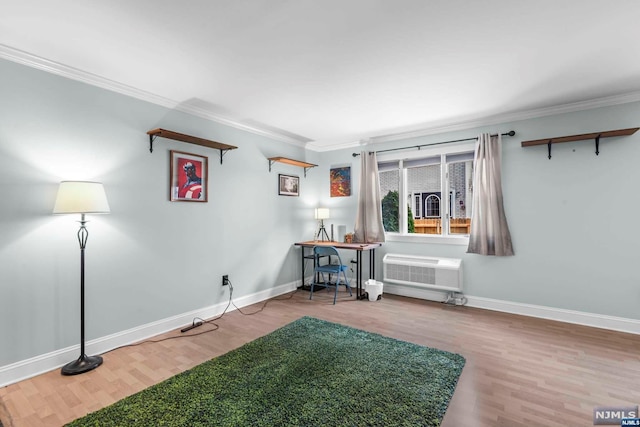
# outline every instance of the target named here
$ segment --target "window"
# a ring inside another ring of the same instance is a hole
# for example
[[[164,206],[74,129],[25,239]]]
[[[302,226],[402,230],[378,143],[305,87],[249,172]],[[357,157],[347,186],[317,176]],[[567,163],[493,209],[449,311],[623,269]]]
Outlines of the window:
[[[468,235],[470,231],[471,203],[473,187],[473,144],[463,146],[443,148],[428,150],[380,155],[378,161],[384,229],[388,233],[396,233],[400,236],[420,236],[431,235],[451,237]]]
[[[440,216],[440,196],[433,194],[429,194],[426,198],[424,204],[424,211],[426,212],[425,217],[430,218],[436,217],[439,218]]]
[[[421,211],[422,213],[422,207],[422,198],[420,193],[418,194],[414,194],[414,218],[419,219],[422,217]]]

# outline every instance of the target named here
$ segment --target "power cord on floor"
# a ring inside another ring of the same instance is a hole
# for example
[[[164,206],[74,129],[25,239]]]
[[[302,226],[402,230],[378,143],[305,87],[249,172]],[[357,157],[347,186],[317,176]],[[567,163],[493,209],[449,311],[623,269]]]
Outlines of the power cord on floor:
[[[230,280],[228,281],[230,291],[228,303],[222,313],[217,317],[208,320],[204,320],[198,317],[194,318],[191,325],[181,329],[182,335],[171,336],[156,340],[146,340],[131,344],[122,345],[109,350],[101,354],[104,354],[123,348],[138,346],[147,343],[157,343],[174,339],[186,337],[192,337],[201,335],[218,330],[220,326],[214,322],[220,319],[224,316],[231,305],[232,305],[243,315],[254,315],[264,310],[264,309],[270,301],[280,301],[292,299],[293,295],[299,290],[297,289],[285,298],[273,298],[266,300],[262,306],[257,311],[250,313],[245,313],[233,303],[233,286]],[[184,333],[192,329],[205,324],[212,324],[214,328],[195,333],[185,334]]]
[[[262,312],[266,307],[269,302],[274,301],[281,301],[288,300],[292,299],[295,294],[297,293],[300,288],[297,288],[296,290],[290,293],[287,297],[283,298],[273,298],[266,300],[262,306],[257,310],[253,312],[249,313],[243,312],[240,308],[235,305],[231,299],[231,304],[235,307],[237,311],[246,316],[256,314]],[[230,280],[229,282],[230,289],[231,295],[233,292],[233,286]]]

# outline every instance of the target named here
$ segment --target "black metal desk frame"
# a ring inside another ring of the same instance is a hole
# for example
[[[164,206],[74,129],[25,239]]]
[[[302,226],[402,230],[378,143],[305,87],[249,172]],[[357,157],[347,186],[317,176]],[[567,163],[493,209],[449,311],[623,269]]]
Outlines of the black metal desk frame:
[[[338,249],[356,250],[356,299],[365,299],[362,283],[363,276],[362,271],[362,254],[365,250],[369,252],[369,279],[375,279],[375,249],[381,246],[381,243],[346,243],[338,242],[316,241],[296,242],[295,246],[301,246],[301,266],[302,286],[304,286],[304,280],[305,260],[310,259],[314,259],[314,270],[315,268],[315,257],[311,254],[305,254],[305,248],[309,248],[313,249],[314,246],[333,246]]]

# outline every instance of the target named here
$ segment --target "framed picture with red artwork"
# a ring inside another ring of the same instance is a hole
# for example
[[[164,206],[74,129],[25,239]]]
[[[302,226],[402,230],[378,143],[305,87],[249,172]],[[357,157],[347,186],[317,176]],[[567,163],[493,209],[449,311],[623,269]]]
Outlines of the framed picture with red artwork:
[[[208,202],[208,158],[204,156],[183,152],[170,150],[170,201],[203,202]]]
[[[347,197],[351,195],[351,169],[349,165],[345,167],[336,167],[330,169],[330,197]]]

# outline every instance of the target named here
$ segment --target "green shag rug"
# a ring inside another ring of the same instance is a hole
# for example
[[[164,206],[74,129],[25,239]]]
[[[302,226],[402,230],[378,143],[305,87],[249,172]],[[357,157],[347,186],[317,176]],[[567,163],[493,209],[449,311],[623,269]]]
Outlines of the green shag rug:
[[[423,426],[439,426],[452,396],[465,362],[463,356],[405,342],[341,325],[309,317],[303,317],[267,335],[93,413],[72,422],[67,426],[189,426]]]

